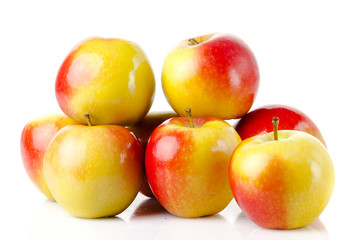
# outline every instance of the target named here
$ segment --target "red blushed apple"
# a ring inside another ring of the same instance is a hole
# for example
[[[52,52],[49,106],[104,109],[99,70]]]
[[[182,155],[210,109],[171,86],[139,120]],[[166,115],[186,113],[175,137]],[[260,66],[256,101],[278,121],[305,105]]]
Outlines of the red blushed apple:
[[[149,113],[146,117],[136,124],[128,127],[128,129],[132,131],[138,138],[142,145],[145,152],[148,141],[151,134],[156,127],[157,127],[166,120],[170,118],[178,116],[175,112],[151,112],[153,113]],[[148,197],[153,198],[155,197],[152,192],[150,187],[148,183],[146,175],[145,176],[142,186],[140,190],[141,193]]]
[[[221,33],[217,33],[188,39],[181,42],[168,54],[164,61],[162,73],[162,85],[166,98],[174,110],[181,116],[186,116],[184,109],[191,108],[193,116],[198,117],[218,117],[224,119],[232,119],[241,117],[248,112],[252,105],[257,93],[259,84],[259,72],[257,63],[254,55],[245,42],[233,35]]]
[[[43,170],[43,159],[48,146],[50,142],[56,133],[62,128],[66,126],[71,124],[75,124],[76,122],[70,118],[60,114],[54,114],[34,119],[28,122],[23,129],[21,136],[20,146],[22,159],[24,167],[27,173],[31,180],[40,191],[49,199],[54,200],[54,198],[49,189],[44,177]]]
[[[246,216],[256,224],[265,228],[290,229],[307,226],[316,220],[325,208],[331,197],[335,181],[335,175],[333,163],[324,145],[317,139],[311,135],[302,131],[288,130],[278,131],[278,118],[274,117],[273,126],[273,132],[254,136],[246,139],[238,145],[231,158],[229,166],[229,181],[236,201]]]
[[[221,119],[208,117],[194,118],[193,122],[187,118],[183,117],[176,117],[165,122],[154,130],[149,140],[146,151],[145,164],[146,171],[149,183],[153,192],[157,199],[167,211],[177,216],[184,217],[199,217],[218,213],[226,207],[233,198],[229,184],[228,177],[228,167],[230,158],[233,151],[241,141],[235,130],[227,123]]]
[[[236,130],[239,134],[243,140],[256,135],[272,132],[273,130],[272,119],[275,115],[280,119],[279,126],[279,130],[295,130],[302,131],[308,133],[312,135],[318,139],[326,146],[325,140],[324,140],[320,131],[313,121],[304,113],[296,108],[284,105],[267,105],[259,108],[255,110],[251,111],[241,118],[234,126]]]

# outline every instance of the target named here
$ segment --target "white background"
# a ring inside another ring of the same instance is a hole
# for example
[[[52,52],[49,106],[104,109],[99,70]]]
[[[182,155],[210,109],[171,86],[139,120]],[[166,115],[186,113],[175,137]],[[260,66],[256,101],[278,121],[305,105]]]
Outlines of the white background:
[[[32,1],[1,1],[0,6],[0,102],[1,150],[0,187],[1,239],[195,239],[339,239],[347,235],[353,239],[358,235],[360,166],[359,149],[359,131],[360,29],[360,8],[355,1],[269,1],[119,1]],[[139,195],[135,201],[126,211],[111,219],[85,220],[70,216],[55,203],[46,200],[34,187],[24,171],[20,157],[19,143],[21,131],[26,122],[33,118],[51,113],[61,113],[54,95],[54,84],[58,68],[71,48],[84,38],[95,36],[124,38],[137,42],[148,54],[156,79],[156,96],[151,110],[170,110],[161,88],[161,73],[163,60],[168,52],[180,41],[187,38],[218,31],[232,33],[243,39],[253,51],[258,61],[261,76],[260,87],[253,108],[272,103],[279,103],[293,106],[305,112],[319,127],[326,141],[335,166],[336,184],[331,201],[318,220],[311,226],[293,231],[278,231],[259,228],[246,219],[234,201],[220,214],[211,217],[196,219],[180,219],[167,213],[154,201],[146,201],[145,197]]]

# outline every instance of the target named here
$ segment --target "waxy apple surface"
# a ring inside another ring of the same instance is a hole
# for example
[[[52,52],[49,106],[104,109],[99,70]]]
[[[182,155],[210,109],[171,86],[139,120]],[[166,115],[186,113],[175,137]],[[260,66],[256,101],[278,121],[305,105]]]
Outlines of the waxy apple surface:
[[[150,113],[143,119],[139,122],[134,125],[128,127],[128,129],[132,131],[138,138],[142,145],[144,150],[144,163],[145,161],[145,153],[148,141],[153,130],[166,120],[170,118],[178,116],[175,112],[154,112]],[[155,198],[154,194],[153,194],[148,182],[146,175],[145,176],[140,192],[146,196],[151,198]]]
[[[119,39],[91,38],[81,43],[74,49],[70,53],[64,61],[59,70],[56,81],[56,97],[60,107],[66,115],[82,123],[87,124],[83,114],[90,113],[93,124],[111,124],[130,125],[135,123],[143,118],[149,110],[152,104],[155,87],[155,82],[153,73],[148,60],[143,50],[135,43],[130,41]]]
[[[198,117],[218,117],[224,119],[230,119],[239,118],[249,111],[257,94],[259,83],[259,71],[255,57],[248,46],[238,37],[228,34],[216,33],[185,40],[178,44],[167,56],[163,64],[162,77],[162,85],[166,98],[174,110],[181,116],[186,116],[184,109],[191,108],[193,116]]]
[[[86,218],[97,218],[117,215],[127,208],[135,198],[141,186],[144,176],[143,150],[140,143],[134,135],[127,129],[123,127],[114,125],[91,126],[81,125],[73,125],[64,128],[58,132],[49,146],[44,159],[44,175],[49,187],[56,201],[67,211],[76,216]]]
[[[75,121],[61,114],[52,114],[37,118],[30,121],[24,126],[21,136],[20,146],[23,165],[29,177],[34,184],[39,190],[42,193],[49,199],[54,200],[53,196],[50,191],[44,177],[43,170],[43,159],[48,146],[50,142],[57,132],[62,128],[68,125],[77,123]]]
[[[278,126],[279,130],[296,130],[306,132],[312,135],[318,139],[326,146],[325,141],[320,131],[313,121],[303,112],[291,106],[276,104],[263,106],[251,111],[242,117],[234,126],[236,130],[240,136],[243,140],[256,135],[261,134],[268,133],[273,131],[272,118],[276,116],[281,119]]]
[[[246,139],[237,147],[232,156],[229,168],[229,181],[236,201],[247,217],[258,225],[266,228],[287,229],[299,228],[309,225],[317,219],[326,206],[332,194],[335,179],[332,161],[324,145],[317,139],[309,134],[300,131],[288,130],[283,130],[278,132],[279,139],[275,141],[273,133],[259,135]]]
[[[179,117],[170,119],[155,129],[150,138],[147,146],[145,162],[147,177],[152,190],[157,199],[167,211],[177,216],[184,217],[199,217],[218,213],[226,207],[233,197],[230,188],[228,178],[228,166],[231,155],[236,146],[241,142],[240,138],[236,132],[229,124],[222,120],[217,118],[194,118],[194,128],[190,127],[189,119],[184,117]]]

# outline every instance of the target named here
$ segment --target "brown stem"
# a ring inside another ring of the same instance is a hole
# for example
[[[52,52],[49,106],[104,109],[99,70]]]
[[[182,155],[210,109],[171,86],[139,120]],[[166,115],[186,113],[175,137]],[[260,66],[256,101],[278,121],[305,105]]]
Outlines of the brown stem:
[[[92,125],[89,113],[85,113],[84,115],[86,119],[88,126],[92,126]]]
[[[197,39],[192,38],[191,38],[187,41],[189,41],[190,45],[196,45],[200,43],[196,40]]]
[[[190,124],[190,127],[193,128],[194,128],[194,124],[193,119],[191,113],[191,109],[190,108],[186,108],[186,110],[185,110],[188,115],[189,120]]]
[[[278,140],[278,132],[279,118],[277,117],[273,117],[272,121],[273,125],[274,139],[274,140]]]

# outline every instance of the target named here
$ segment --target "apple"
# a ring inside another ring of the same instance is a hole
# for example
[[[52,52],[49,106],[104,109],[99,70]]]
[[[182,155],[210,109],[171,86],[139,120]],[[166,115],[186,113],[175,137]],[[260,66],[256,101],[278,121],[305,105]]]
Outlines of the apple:
[[[54,200],[52,195],[45,180],[43,172],[43,159],[48,146],[50,142],[56,133],[62,128],[68,125],[77,123],[75,121],[61,114],[52,114],[33,119],[27,123],[24,127],[22,131],[20,143],[20,147],[22,160],[24,167],[30,179],[41,193],[43,193],[49,200]]]
[[[239,120],[235,123],[234,127],[240,136],[243,140],[252,136],[272,132],[273,128],[271,122],[273,117],[277,116],[281,121],[279,125],[279,130],[295,130],[307,132],[317,138],[326,146],[326,143],[320,131],[313,121],[303,112],[295,108],[290,106],[277,104],[263,106],[251,111],[245,115]]]
[[[226,207],[233,198],[228,179],[228,167],[231,155],[236,146],[242,141],[237,133],[228,123],[221,119],[212,117],[202,117],[196,118],[188,117],[176,117],[168,120],[154,130],[149,140],[146,151],[145,164],[146,172],[149,183],[154,194],[157,199],[167,211],[177,216],[190,218],[204,216],[218,213]]]
[[[145,152],[148,141],[153,130],[166,120],[170,118],[178,116],[175,112],[154,112],[150,113],[143,119],[139,122],[134,125],[127,127],[131,131],[137,136],[141,143],[144,150],[144,162],[145,160]],[[140,190],[141,193],[148,197],[153,198],[155,197],[152,192],[150,187],[148,183],[146,175],[145,176],[142,186]]]
[[[254,55],[248,46],[242,40],[235,36],[223,33],[214,33],[185,40],[179,43],[165,58],[162,71],[162,85],[166,98],[173,109],[181,116],[186,116],[184,109],[191,108],[193,116],[198,117],[216,117],[224,119],[230,119],[239,118],[249,111],[257,94],[259,83],[259,72],[257,63]]]
[[[246,216],[255,223],[263,228],[291,229],[307,226],[316,220],[329,202],[334,186],[335,177],[333,164],[325,146],[316,138],[305,132],[293,130],[277,130],[277,118],[274,117],[274,132],[250,137],[241,142],[232,155],[229,167],[229,182],[236,201]]]
[[[110,124],[131,125],[142,119],[148,112],[152,104],[155,87],[155,82],[153,73],[148,60],[143,50],[135,43],[127,40],[100,38],[96,37],[84,41],[74,48],[66,58],[59,69],[56,81],[56,97],[59,105],[65,114],[81,123],[87,124],[84,118],[84,113],[89,113],[92,117],[92,121],[95,125],[102,124]]]
[[[44,175],[50,189],[55,199],[61,207],[73,215],[84,218],[97,218],[117,215],[126,209],[132,202],[135,198],[141,186],[144,176],[143,150],[139,141],[131,131],[124,127],[116,125],[104,125],[92,126],[89,116],[87,116],[89,126],[85,125],[72,125],[65,127],[58,132],[51,142],[46,152],[44,159]]]

